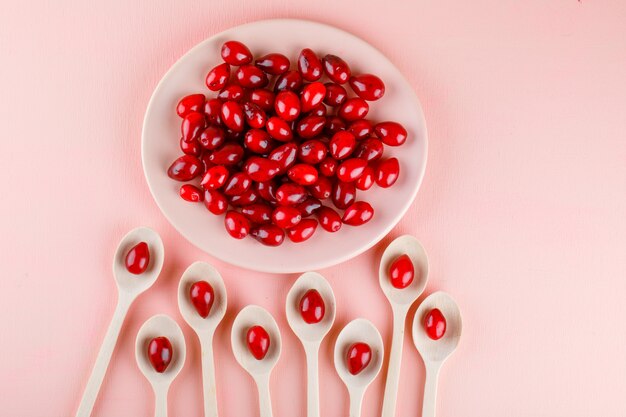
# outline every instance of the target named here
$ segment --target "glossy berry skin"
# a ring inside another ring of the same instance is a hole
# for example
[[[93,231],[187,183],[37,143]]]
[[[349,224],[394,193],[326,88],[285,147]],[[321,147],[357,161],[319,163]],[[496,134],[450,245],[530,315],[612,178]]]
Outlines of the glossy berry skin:
[[[312,114],[303,118],[297,123],[296,130],[298,136],[303,139],[311,139],[316,137],[320,135],[325,127],[326,119],[325,117]]]
[[[314,184],[309,187],[309,191],[313,197],[323,200],[329,198],[332,192],[332,187],[333,185],[331,180],[328,177],[320,176]]]
[[[267,120],[267,116],[264,110],[255,104],[251,102],[245,102],[243,105],[244,115],[245,121],[250,128],[256,129],[260,129],[265,126]]]
[[[232,84],[225,87],[218,93],[217,98],[222,101],[240,101],[244,96],[244,90],[240,85]]]
[[[315,213],[322,205],[319,199],[312,197],[308,197],[302,202],[295,206],[301,213],[303,218],[308,217]]]
[[[304,48],[299,54],[297,62],[298,70],[302,76],[305,80],[311,82],[316,81],[321,78],[322,72],[322,62],[315,53],[315,52],[308,48]]]
[[[230,65],[239,66],[243,65],[248,64],[252,62],[253,56],[249,49],[243,43],[236,41],[228,41],[223,44],[221,51],[221,55],[223,60]]]
[[[221,146],[225,143],[226,139],[226,135],[223,129],[217,126],[212,125],[204,129],[198,138],[198,141],[203,148],[207,150],[214,150]]]
[[[315,232],[317,228],[318,222],[313,219],[302,219],[297,225],[290,228],[286,231],[287,236],[292,242],[296,243],[300,243],[305,241],[312,237]]]
[[[363,191],[367,190],[371,188],[375,182],[374,178],[375,172],[372,167],[368,165],[365,168],[362,174],[355,182],[355,187],[359,190],[363,190]]]
[[[327,116],[326,121],[324,129],[324,133],[330,136],[335,134],[340,131],[345,130],[346,124],[344,120],[337,116]]]
[[[227,180],[229,176],[229,171],[226,167],[219,165],[210,168],[206,171],[202,179],[201,184],[205,189],[210,190],[215,190],[220,188],[224,185]]]
[[[362,201],[358,201],[350,205],[345,211],[342,219],[343,223],[353,226],[359,226],[364,224],[371,220],[374,214],[374,210],[370,204]]]
[[[346,89],[342,86],[334,83],[325,83],[326,90],[326,94],[324,99],[324,103],[329,106],[333,107],[337,107],[343,104],[347,98],[347,93]]]
[[[408,134],[405,128],[400,124],[396,122],[390,121],[385,121],[387,122],[382,122],[375,125],[374,130],[377,137],[381,139],[384,144],[391,146],[399,146],[405,143],[407,138]]]
[[[292,70],[284,73],[277,78],[274,87],[274,91],[277,92],[284,91],[288,90],[298,92],[302,86],[302,78],[299,72],[294,70]]]
[[[374,161],[379,159],[382,157],[384,150],[384,145],[379,139],[370,137],[366,139],[360,140],[357,145],[353,156],[363,159],[367,161]]]
[[[234,238],[238,239],[242,239],[248,235],[250,231],[251,224],[247,217],[240,213],[234,210],[230,210],[226,212],[225,219],[225,227],[228,233]]]
[[[258,106],[263,110],[267,112],[273,108],[273,104],[275,99],[275,95],[272,91],[265,89],[254,89],[250,94],[249,100]]]
[[[279,117],[274,116],[269,118],[266,124],[266,128],[271,137],[279,141],[284,142],[290,141],[294,137],[290,125],[286,121]]]
[[[312,166],[308,164],[297,164],[288,169],[287,173],[289,178],[294,182],[301,185],[311,185],[316,183],[318,179],[318,173],[316,169]]]
[[[415,273],[413,264],[410,258],[406,253],[396,258],[391,264],[389,270],[389,275],[392,286],[398,289],[403,289],[409,286],[413,281]]]
[[[304,321],[308,324],[315,324],[321,322],[325,314],[325,303],[322,297],[318,291],[314,289],[307,290],[300,300],[299,306],[300,314]]]
[[[173,348],[168,338],[162,336],[151,339],[148,346],[148,358],[151,364],[157,373],[164,373],[171,361],[173,356]]]
[[[318,167],[321,174],[327,177],[331,177],[335,175],[337,168],[339,164],[337,160],[331,157],[326,157],[320,162]]]
[[[276,96],[274,107],[276,114],[282,119],[286,121],[292,121],[296,119],[300,114],[300,101],[298,95],[292,91],[280,91]]]
[[[385,92],[385,86],[382,80],[378,77],[372,74],[362,74],[350,77],[349,83],[353,91],[362,99],[370,101],[374,101],[382,98]]]
[[[185,184],[181,186],[179,194],[183,200],[190,202],[198,202],[203,201],[204,197],[204,192],[195,186],[190,184]]]
[[[241,194],[233,196],[230,196],[228,200],[231,205],[237,207],[243,207],[251,205],[256,203],[260,199],[259,195],[254,189],[250,188]]]
[[[146,242],[140,242],[130,249],[125,258],[125,264],[126,268],[130,273],[135,275],[139,275],[145,272],[149,266],[150,258],[150,253],[149,248]]]
[[[180,140],[180,148],[183,152],[184,153],[190,155],[198,156],[201,154],[201,150],[200,143],[195,139],[190,142],[188,142],[184,141],[182,137]]]
[[[325,158],[327,153],[327,149],[326,145],[322,142],[316,139],[312,139],[302,143],[298,150],[298,159],[303,162],[312,165],[314,165],[320,162]]]
[[[314,82],[305,86],[300,93],[301,105],[302,112],[306,113],[312,110],[316,106],[322,103],[325,97],[326,93],[326,88],[324,84],[320,82]]]
[[[246,132],[244,139],[244,144],[246,148],[252,152],[263,155],[267,154],[273,148],[274,141],[265,130],[257,129],[251,129]]]
[[[262,198],[266,201],[272,203],[276,202],[276,191],[278,187],[274,181],[270,179],[270,181],[256,183],[254,186],[255,190],[259,195]]]
[[[264,203],[256,203],[243,207],[241,211],[252,223],[257,224],[265,224],[270,223],[272,219],[271,217],[273,210],[270,206]]]
[[[300,203],[305,199],[307,194],[305,189],[300,185],[292,183],[285,183],[280,186],[276,191],[276,200],[279,205],[283,205],[287,206],[292,205],[296,205]]]
[[[205,206],[212,214],[216,215],[220,215],[226,212],[228,205],[228,201],[224,195],[220,192],[216,190],[205,190],[204,202]]]
[[[244,117],[243,110],[242,106],[238,103],[234,101],[228,101],[222,104],[220,116],[223,124],[230,129],[236,132],[242,131],[244,126]]]
[[[322,116],[325,118],[327,115],[327,110],[326,106],[322,103],[320,103],[312,108],[309,112],[308,114],[311,115],[318,116]]]
[[[369,106],[366,101],[360,98],[353,97],[346,100],[343,105],[339,108],[338,112],[338,116],[346,121],[350,122],[362,119],[367,115],[369,110]]]
[[[347,63],[342,59],[335,55],[327,54],[323,59],[323,67],[326,74],[333,82],[339,84],[343,84],[347,82],[351,76],[351,72],[349,67]]]
[[[278,162],[262,157],[252,156],[245,162],[243,169],[253,181],[260,182],[268,181],[278,174],[280,170],[280,166]]]
[[[214,291],[211,285],[205,281],[197,281],[190,286],[189,296],[192,304],[199,315],[203,318],[208,317],[215,299]]]
[[[266,73],[272,75],[279,75],[284,73],[288,70],[290,66],[290,62],[288,58],[284,55],[277,53],[270,53],[259,58],[255,60],[255,65]]]
[[[441,339],[444,335],[446,330],[447,325],[446,320],[444,316],[439,309],[436,308],[429,311],[426,315],[424,319],[424,328],[428,337],[433,340],[437,340]]]
[[[247,347],[249,351],[255,359],[260,360],[264,359],[268,352],[270,347],[270,337],[266,330],[262,327],[257,325],[252,327],[248,329],[246,336]]]
[[[348,182],[336,181],[333,187],[331,196],[333,203],[337,208],[341,209],[345,209],[349,206],[355,201],[356,197],[356,188],[353,182]]]
[[[298,148],[296,144],[292,143],[284,143],[286,144],[277,147],[269,154],[269,159],[277,162],[280,168],[279,173],[283,173],[287,171],[296,161],[297,156],[298,152]]]
[[[270,224],[264,224],[256,227],[251,230],[251,235],[258,241],[263,244],[267,246],[273,246],[273,247],[281,245],[284,241],[285,235],[284,231],[280,227]]]
[[[223,63],[211,69],[207,74],[205,82],[207,87],[212,91],[218,91],[225,87],[230,77],[230,65],[226,63]]]
[[[390,158],[379,163],[376,168],[375,179],[376,183],[381,187],[386,188],[391,187],[398,179],[400,170],[399,163],[397,158]]]
[[[339,160],[344,159],[350,156],[354,150],[356,146],[356,141],[355,136],[351,133],[347,131],[339,131],[333,135],[329,144],[329,149],[330,153],[335,159]]]
[[[189,181],[201,174],[203,167],[202,163],[196,156],[190,155],[183,155],[175,160],[169,167],[167,172],[169,177],[178,181]]]
[[[322,228],[329,232],[334,233],[341,229],[342,225],[341,217],[336,211],[329,207],[323,206],[316,211],[317,217]]]
[[[217,165],[233,165],[238,163],[242,160],[244,153],[244,149],[239,145],[235,143],[229,142],[212,152],[209,158],[209,161]]]
[[[206,117],[209,124],[217,125],[221,125],[221,115],[220,117],[222,101],[218,98],[214,98],[206,101],[204,105],[204,113]]]
[[[183,140],[187,142],[190,142],[197,138],[201,132],[205,129],[206,125],[206,120],[204,114],[197,112],[189,112],[183,119],[181,126],[181,132]]]
[[[300,212],[297,208],[290,206],[279,206],[273,211],[272,216],[272,220],[273,224],[284,229],[287,229],[296,225],[301,221],[302,217]]]
[[[374,128],[372,122],[366,119],[362,119],[353,122],[348,125],[347,130],[355,136],[355,138],[360,140],[365,138],[369,136],[373,133]]]
[[[365,171],[365,169],[367,166],[367,161],[357,158],[350,158],[341,163],[338,167],[336,175],[339,180],[345,182],[351,182],[355,181],[361,177]]]
[[[223,187],[223,193],[228,196],[233,196],[240,195],[247,191],[250,187],[252,183],[251,179],[246,173],[242,172],[237,172],[227,179]]]
[[[236,80],[242,87],[252,89],[265,87],[269,81],[267,75],[259,68],[253,65],[244,65],[239,67],[235,73]]]
[[[371,348],[367,344],[360,342],[352,344],[348,349],[347,356],[347,363],[349,372],[353,375],[356,375],[363,371],[369,364],[372,358],[372,353]]]
[[[177,115],[183,118],[191,112],[202,112],[205,104],[205,98],[204,94],[193,94],[184,97],[180,100],[176,108]]]

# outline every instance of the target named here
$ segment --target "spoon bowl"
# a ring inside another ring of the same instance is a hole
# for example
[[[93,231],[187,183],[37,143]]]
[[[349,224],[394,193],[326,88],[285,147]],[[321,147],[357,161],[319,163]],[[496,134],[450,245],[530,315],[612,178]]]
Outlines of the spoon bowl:
[[[288,294],[286,300],[286,314],[289,325],[295,334],[300,338],[303,343],[309,342],[318,343],[324,338],[331,328],[335,319],[336,307],[336,303],[333,290],[329,284],[323,276],[315,272],[306,272],[299,277],[293,285]],[[300,313],[300,301],[303,296],[308,290],[316,290],[321,296],[325,304],[325,312],[323,318],[319,323],[311,324],[305,322]]]
[[[425,362],[433,362],[441,364],[449,357],[456,348],[460,339],[462,328],[462,321],[460,311],[455,301],[445,292],[439,291],[428,296],[420,305],[415,314],[412,329],[413,340],[415,345]],[[434,308],[440,309],[446,321],[446,330],[442,338],[438,340],[433,340],[429,338],[424,329],[423,322],[427,313]]]
[[[153,230],[146,227],[140,227],[132,230],[124,236],[118,246],[114,256],[113,265],[113,272],[119,292],[135,296],[145,291],[153,285],[161,271],[164,259],[164,247],[161,237]],[[135,275],[129,272],[126,268],[125,261],[127,253],[136,245],[141,242],[146,242],[149,248],[150,258],[149,264],[145,272],[139,275]]]
[[[371,322],[365,319],[360,318],[352,321],[343,328],[337,338],[334,353],[334,363],[338,374],[350,391],[352,388],[364,391],[378,375],[382,365],[384,350],[382,339],[379,332]],[[369,364],[363,371],[356,375],[352,375],[349,371],[346,363],[346,359],[349,348],[353,343],[362,342],[370,346],[372,353],[372,357]]]
[[[427,255],[422,245],[415,237],[408,235],[404,235],[395,239],[385,250],[382,256],[379,269],[379,279],[381,288],[390,302],[400,306],[404,306],[408,309],[423,292],[427,281],[429,268]],[[415,275],[411,284],[405,288],[401,289],[395,288],[391,283],[389,275],[389,270],[395,259],[404,254],[408,255],[412,262],[415,270]]]
[[[199,336],[208,333],[213,333],[216,328],[222,320],[226,312],[227,306],[227,295],[225,286],[222,278],[218,271],[211,265],[203,262],[195,262],[187,268],[181,277],[178,289],[178,303],[180,312],[184,319],[189,325]],[[205,281],[209,283],[213,289],[214,293],[214,301],[208,316],[204,318],[198,314],[190,299],[190,289],[193,284],[199,281]]]

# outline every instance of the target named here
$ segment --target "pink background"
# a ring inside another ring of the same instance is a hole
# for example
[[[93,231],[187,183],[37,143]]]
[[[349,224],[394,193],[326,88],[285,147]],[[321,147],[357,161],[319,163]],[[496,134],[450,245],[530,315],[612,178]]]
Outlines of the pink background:
[[[125,232],[138,225],[152,226],[162,234],[167,252],[164,272],[155,286],[132,307],[95,408],[95,416],[149,416],[153,411],[151,388],[134,363],[133,342],[140,323],[155,313],[169,313],[182,324],[175,301],[178,280],[185,267],[197,259],[214,263],[226,279],[231,307],[216,337],[219,408],[223,417],[257,416],[254,383],[235,362],[229,347],[229,328],[238,309],[253,302],[270,309],[281,325],[285,351],[271,379],[275,416],[301,416],[305,411],[304,353],[283,317],[284,298],[295,276],[273,276],[240,270],[210,258],[182,239],[160,214],[146,187],[140,162],[140,135],[143,113],[154,86],[173,62],[198,41],[234,25],[263,18],[292,17],[318,20],[355,33],[382,50],[410,80],[422,102],[430,134],[429,162],[423,186],[409,213],[385,241],[352,261],[322,271],[336,290],[338,306],[336,327],[321,349],[322,416],[334,417],[347,415],[347,393],[331,365],[332,342],[343,325],[355,317],[368,317],[390,339],[390,309],[377,284],[377,261],[386,243],[399,234],[412,233],[422,241],[430,256],[431,274],[427,292],[442,289],[456,297],[464,315],[464,334],[458,350],[444,367],[440,382],[438,416],[626,416],[626,133],[626,3],[622,1],[405,1],[279,1],[245,2],[120,1],[88,2],[67,0],[54,2],[4,2],[0,16],[0,106],[2,175],[0,315],[0,406],[2,416],[73,416],[114,307],[116,294],[110,269],[114,247]],[[201,393],[198,342],[185,325],[189,360],[170,391],[170,414],[177,416],[201,416]],[[422,400],[423,364],[407,338],[403,366],[398,415],[418,416]],[[379,416],[384,381],[380,376],[366,393],[363,416]]]

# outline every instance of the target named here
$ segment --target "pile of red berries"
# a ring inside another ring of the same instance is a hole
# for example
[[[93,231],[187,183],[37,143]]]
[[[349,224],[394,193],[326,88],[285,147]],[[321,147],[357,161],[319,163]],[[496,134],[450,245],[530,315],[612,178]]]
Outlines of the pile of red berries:
[[[396,158],[382,159],[384,146],[400,146],[407,140],[407,130],[397,122],[386,121],[375,124],[366,118],[369,110],[368,101],[378,100],[384,95],[385,87],[381,79],[371,74],[352,75],[348,64],[337,56],[327,55],[320,59],[312,49],[303,49],[297,59],[297,69],[290,69],[290,60],[282,54],[272,52],[253,61],[253,55],[245,45],[236,41],[227,41],[220,51],[224,62],[209,71],[205,81],[209,90],[217,92],[217,97],[207,99],[204,94],[193,94],[182,98],[175,109],[182,120],[180,146],[184,154],[171,164],[167,173],[172,179],[184,182],[200,179],[200,187],[187,183],[180,187],[180,195],[185,200],[195,202],[203,201],[209,211],[217,216],[225,213],[225,228],[231,236],[240,240],[249,234],[265,245],[278,246],[284,241],[285,233],[292,242],[302,242],[311,237],[319,224],[328,232],[337,232],[343,223],[353,226],[365,224],[373,217],[374,209],[366,201],[356,201],[357,190],[367,190],[375,183],[381,187],[392,187],[399,175],[399,164]],[[348,82],[355,97],[343,87]],[[332,201],[333,208],[326,204],[326,200]],[[326,82],[319,81],[325,76]]]

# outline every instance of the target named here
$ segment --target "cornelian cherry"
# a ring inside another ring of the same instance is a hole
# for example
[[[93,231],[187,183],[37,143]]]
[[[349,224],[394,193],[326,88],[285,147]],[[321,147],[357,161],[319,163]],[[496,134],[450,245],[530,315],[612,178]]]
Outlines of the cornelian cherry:
[[[203,167],[202,163],[195,155],[183,155],[175,160],[168,169],[168,176],[173,179],[179,181],[190,181],[201,174]]]
[[[372,74],[361,74],[350,78],[349,83],[355,93],[364,100],[373,101],[382,98],[385,92],[385,86],[382,80],[378,77]]]
[[[234,210],[226,211],[225,220],[225,227],[229,234],[233,237],[237,239],[242,239],[248,235],[250,231],[251,224],[247,217],[240,213]]]
[[[204,175],[201,184],[205,189],[209,190],[213,190],[221,188],[225,183],[229,176],[229,172],[227,168],[221,165],[217,165],[208,169]]]
[[[351,76],[351,72],[349,67],[347,63],[342,59],[335,55],[327,54],[323,59],[323,67],[326,74],[332,81],[338,84],[343,84],[347,82]]]
[[[389,271],[389,275],[392,286],[399,289],[403,289],[409,286],[413,282],[415,273],[413,264],[410,258],[406,253],[396,258],[391,264]]]
[[[249,351],[255,359],[260,360],[264,359],[268,352],[271,344],[270,337],[266,330],[261,326],[256,325],[248,329],[246,336],[247,346]]]
[[[176,109],[177,114],[182,118],[191,112],[202,112],[205,104],[205,98],[204,94],[192,94],[182,98],[179,102]]]
[[[299,243],[303,242],[307,240],[314,234],[318,224],[317,220],[311,219],[302,219],[298,224],[292,227],[287,230],[287,235],[290,240],[295,243]]]
[[[256,227],[251,230],[250,234],[258,241],[263,244],[267,246],[278,246],[282,244],[285,236],[285,232],[280,227],[270,224],[264,224]]]
[[[338,84],[332,83],[325,83],[326,90],[326,94],[324,99],[324,103],[332,107],[337,107],[344,103],[347,98],[347,92],[344,87]]]
[[[230,77],[230,67],[228,63],[223,63],[211,69],[207,75],[205,81],[208,88],[212,91],[218,91],[225,87]]]
[[[296,131],[299,137],[305,139],[310,139],[316,137],[321,134],[325,126],[326,120],[325,116],[319,116],[315,114],[311,114],[299,120],[296,127]]]
[[[297,208],[289,206],[279,206],[273,211],[272,216],[272,220],[273,224],[283,229],[287,229],[296,225],[301,221],[302,217],[301,212]]]
[[[368,114],[369,110],[369,106],[366,101],[360,98],[354,97],[346,100],[341,106],[338,111],[338,116],[345,120],[349,122],[358,120],[363,118]]]
[[[307,290],[300,300],[299,307],[301,316],[306,323],[311,324],[319,323],[324,317],[325,313],[325,303],[322,297],[318,291],[314,289]]]
[[[252,65],[244,65],[239,67],[235,73],[238,84],[245,88],[261,88],[266,86],[269,81],[266,73],[256,66]]]
[[[171,343],[168,338],[161,336],[152,339],[149,343],[148,348],[148,358],[156,372],[161,373],[165,372],[173,357],[173,348]]]
[[[301,102],[301,106],[302,112],[308,112],[312,110],[317,105],[321,104],[326,94],[326,88],[324,84],[320,82],[313,82],[313,83],[306,85],[302,90],[300,94]]]
[[[289,59],[284,55],[277,53],[270,53],[259,58],[255,60],[255,65],[268,74],[274,75],[278,75],[282,74],[288,70],[290,65]]]
[[[197,112],[189,112],[183,119],[181,126],[181,132],[183,140],[187,142],[190,142],[197,138],[201,132],[205,129],[206,125],[206,120],[204,114]]]
[[[316,212],[321,227],[327,231],[332,233],[336,232],[341,229],[342,223],[341,217],[336,211],[331,208],[326,206],[321,206]]]
[[[294,70],[286,72],[278,77],[276,80],[274,88],[275,92],[285,91],[286,90],[295,91],[299,91],[302,85],[302,78],[299,72]]]
[[[439,309],[436,308],[429,311],[426,315],[424,319],[424,326],[427,336],[434,340],[439,340],[444,336],[446,329],[447,325],[445,317]]]
[[[348,371],[353,375],[356,375],[363,371],[369,364],[372,358],[372,352],[370,346],[365,343],[360,342],[352,344],[348,349],[347,356]]]
[[[359,201],[354,203],[347,207],[342,218],[343,223],[353,226],[359,226],[364,224],[371,220],[374,214],[374,211],[372,207],[368,202]]]
[[[376,182],[380,187],[387,188],[393,185],[397,180],[399,176],[400,167],[397,158],[390,158],[386,160],[379,163],[376,168],[375,178]]]
[[[252,223],[257,224],[265,224],[270,223],[272,219],[271,216],[273,211],[271,207],[264,203],[255,203],[242,208],[241,211]]]
[[[357,158],[350,158],[340,163],[340,165],[338,166],[336,175],[339,180],[345,182],[351,182],[355,181],[361,177],[364,173],[367,166],[367,161]]]
[[[330,142],[329,147],[330,154],[335,158],[339,160],[346,158],[351,155],[354,150],[356,146],[356,141],[355,136],[351,133],[347,131],[339,131],[333,135]]]
[[[396,122],[391,121],[387,121],[376,124],[374,128],[375,134],[382,140],[384,144],[391,146],[399,146],[405,143],[407,138],[408,134],[405,128],[400,124]]]
[[[226,212],[228,205],[228,201],[224,195],[220,192],[216,190],[206,190],[205,192],[204,201],[205,207],[212,213],[216,215],[220,215]]]
[[[240,66],[252,62],[253,56],[249,49],[243,43],[236,41],[231,40],[224,43],[221,49],[221,55],[223,60],[227,63],[231,65]]]
[[[308,48],[306,48],[301,51],[297,61],[298,69],[303,78],[308,81],[317,81],[321,77],[322,73],[322,63],[315,53],[315,52]]]
[[[189,202],[196,202],[203,201],[204,197],[203,191],[197,187],[193,185],[189,184],[183,184],[180,189],[179,194],[181,198]]]
[[[150,253],[148,245],[146,242],[140,242],[130,249],[125,258],[125,265],[127,270],[131,273],[135,275],[139,275],[145,272],[149,266],[150,260]]]
[[[195,309],[200,316],[204,318],[208,317],[215,300],[214,289],[207,281],[197,281],[190,286],[189,297]]]
[[[274,107],[276,114],[281,118],[286,121],[292,121],[296,119],[300,114],[300,101],[298,96],[294,92],[290,91],[280,91],[276,96]]]
[[[289,141],[293,138],[293,134],[290,126],[284,119],[275,116],[268,119],[266,125],[267,131],[270,135],[273,138],[280,141],[285,142]]]
[[[311,185],[316,183],[318,179],[318,173],[314,166],[306,164],[297,164],[288,169],[288,177],[294,182],[301,185]]]

